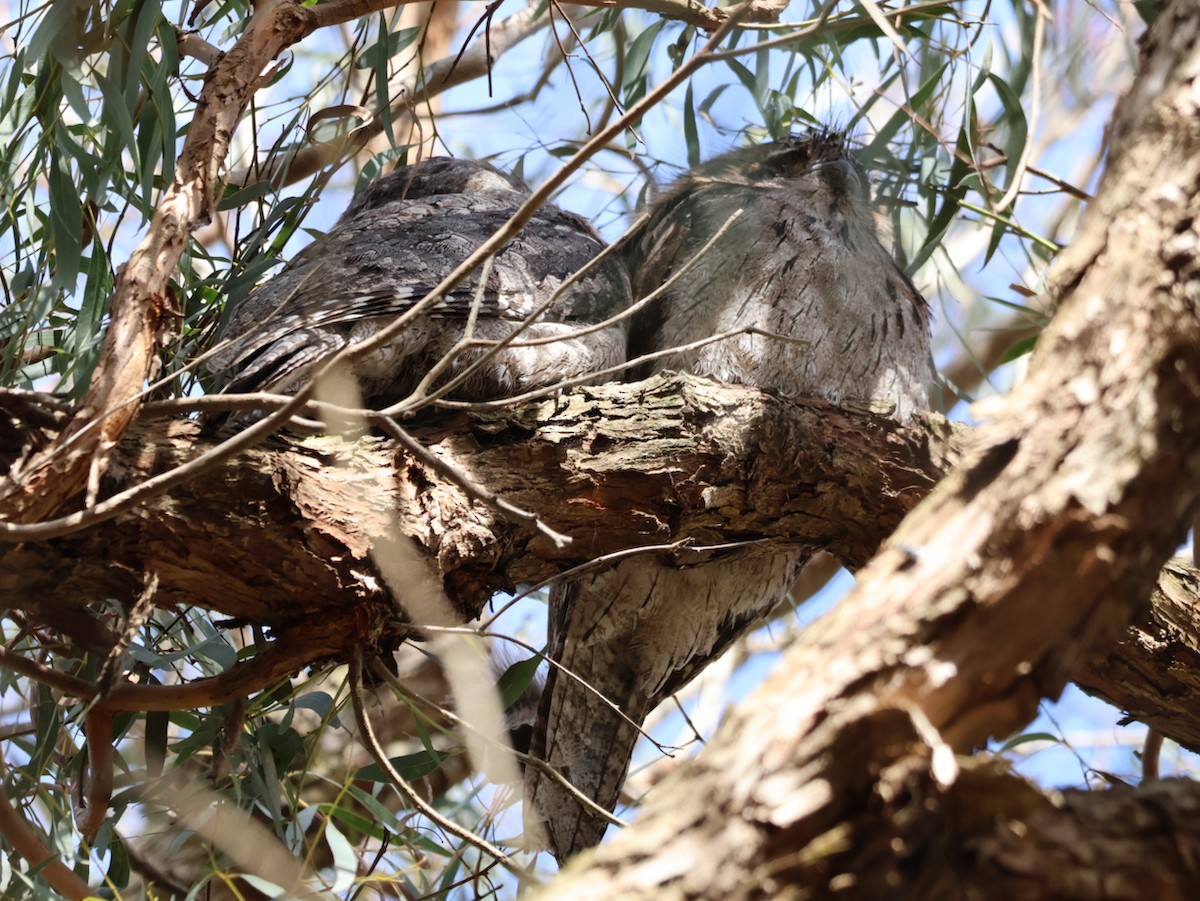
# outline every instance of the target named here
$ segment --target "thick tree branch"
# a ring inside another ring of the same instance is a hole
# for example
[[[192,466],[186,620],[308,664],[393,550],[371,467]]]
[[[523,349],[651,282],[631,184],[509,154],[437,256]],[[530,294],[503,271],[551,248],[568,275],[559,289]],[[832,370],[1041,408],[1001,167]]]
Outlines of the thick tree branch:
[[[102,654],[113,644],[115,620],[88,614],[87,601],[106,596],[131,601],[147,571],[161,574],[160,604],[201,604],[233,618],[275,627],[322,622],[321,642],[295,645],[284,656],[292,672],[370,635],[378,640],[397,626],[390,602],[379,593],[367,552],[390,504],[403,504],[410,535],[439,558],[462,614],[477,613],[491,590],[544,579],[605,553],[688,538],[702,544],[715,534],[710,504],[720,501],[721,533],[744,541],[778,534],[832,549],[850,565],[861,564],[910,506],[930,488],[964,436],[938,420],[929,420],[930,434],[895,432],[887,422],[840,412],[825,422],[826,406],[789,403],[681,375],[634,386],[582,389],[563,398],[499,416],[454,417],[423,428],[443,462],[534,503],[557,523],[571,521],[578,541],[561,551],[543,541],[529,557],[531,535],[468,500],[461,491],[385,441],[370,439],[355,448],[326,438],[278,443],[223,465],[184,493],[72,539],[29,545],[15,553],[0,579],[8,603],[70,636],[83,647]],[[1195,718],[1200,638],[1194,571],[1175,564],[1164,568],[1151,610],[1112,651],[1082,666],[1073,676],[1081,685],[1190,748],[1200,747],[1200,722]],[[186,460],[206,448],[190,424],[159,421],[138,425],[114,454],[115,466],[105,486],[115,491]],[[63,422],[34,396],[14,392],[1,398],[12,417],[11,443],[0,444],[0,462],[18,454],[22,443]],[[793,491],[819,495],[786,511],[762,503],[775,476]],[[187,706],[185,698],[127,699],[121,689],[121,710]],[[885,447],[882,495],[874,489],[876,448]],[[298,599],[291,580],[278,580],[284,571],[311,587]],[[812,457],[818,447],[836,447],[837,454],[820,462]],[[350,470],[324,465],[334,458],[354,461]],[[787,460],[759,453],[787,447]],[[821,531],[841,519],[840,535]],[[277,665],[265,680],[281,678]]]
[[[512,524],[384,439],[365,438],[353,443],[327,438],[276,442],[222,463],[165,498],[159,498],[97,529],[10,549],[0,572],[0,588],[10,605],[94,644],[96,625],[84,605],[105,596],[133,601],[148,571],[159,576],[158,605],[193,604],[276,629],[339,615],[373,625],[397,619],[368,555],[373,543],[389,533],[397,510],[404,531],[437,561],[452,599],[466,618],[477,614],[493,591],[543,579],[611,552],[686,540],[680,563],[700,562],[706,545],[781,540],[829,550],[850,566],[859,566],[945,470],[950,425],[935,417],[923,429],[903,430],[884,417],[841,411],[819,402],[792,402],[684,375],[666,375],[638,384],[589,387],[503,413],[451,416],[410,430],[446,464],[575,538],[567,547]],[[112,493],[186,462],[208,447],[191,421],[138,423],[115,450],[105,489]],[[6,405],[25,408],[32,400],[9,394]],[[15,410],[13,423],[36,421],[33,416]],[[15,443],[0,446],[0,459],[18,451]],[[346,632],[347,643],[362,635],[358,628]]]
[[[1072,678],[1081,688],[1128,712],[1131,718],[1144,723],[1192,751],[1200,753],[1200,581],[1200,573],[1182,560],[1173,560],[1162,572],[1149,610],[1133,624],[1118,643],[1104,654],[1090,660],[1074,673]]]

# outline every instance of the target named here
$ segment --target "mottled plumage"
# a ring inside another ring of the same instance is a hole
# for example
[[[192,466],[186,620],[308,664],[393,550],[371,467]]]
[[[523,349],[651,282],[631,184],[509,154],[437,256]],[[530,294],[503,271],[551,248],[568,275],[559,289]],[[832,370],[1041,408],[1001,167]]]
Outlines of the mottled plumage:
[[[365,188],[328,233],[297,255],[279,275],[257,288],[235,310],[222,337],[228,343],[210,360],[209,369],[225,375],[225,392],[296,390],[319,362],[348,344],[365,340],[406,312],[500,227],[529,195],[521,181],[481,162],[437,157],[399,169]],[[385,404],[404,397],[463,336],[469,313],[478,302],[473,338],[501,341],[549,300],[566,280],[603,249],[604,242],[584,219],[548,203],[494,258],[480,299],[479,269],[383,347],[354,362],[352,369],[367,400]],[[489,399],[509,396],[623,362],[626,330],[623,322],[581,337],[580,328],[608,318],[629,304],[628,276],[620,259],[611,257],[561,294],[516,341],[559,338],[546,344],[507,347],[472,374],[454,393],[461,399]],[[445,379],[463,372],[483,351],[459,354]]]
[[[649,219],[628,245],[627,258],[637,299],[663,284],[728,223],[727,231],[660,299],[641,313],[631,328],[632,355],[674,348],[721,333],[758,329],[647,363],[642,373],[677,368],[792,396],[813,396],[841,404],[882,406],[902,421],[926,404],[929,345],[928,307],[876,235],[865,172],[846,153],[840,136],[820,134],[734,151],[686,174],[651,206]],[[530,751],[558,768],[584,794],[609,811],[616,805],[639,731],[609,707],[612,701],[636,724],[782,600],[808,555],[800,549],[728,551],[699,566],[684,566],[668,556],[633,557],[555,588],[550,601],[550,651],[559,666],[550,668]],[[568,792],[535,769],[526,768],[527,821],[531,830],[544,828],[559,860],[600,841],[607,823],[587,812]]]

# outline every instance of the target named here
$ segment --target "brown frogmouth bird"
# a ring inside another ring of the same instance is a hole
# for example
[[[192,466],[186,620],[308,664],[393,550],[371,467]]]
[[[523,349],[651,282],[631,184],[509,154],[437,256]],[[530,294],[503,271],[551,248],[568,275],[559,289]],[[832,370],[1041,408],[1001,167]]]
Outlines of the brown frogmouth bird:
[[[644,297],[694,261],[631,325],[630,356],[676,348],[729,332],[730,337],[663,357],[643,367],[641,375],[665,369],[683,370],[788,396],[821,398],[836,404],[887,408],[901,422],[926,405],[929,368],[929,315],[928,306],[877,236],[866,173],[849,154],[840,134],[819,133],[736,150],[685,174],[650,205],[648,221],[632,236],[625,253],[637,299]],[[801,549],[775,548],[720,553],[695,566],[665,555],[635,556],[593,570],[553,589],[550,602],[550,667],[530,751],[560,771],[582,794],[607,811],[615,808],[643,719],[654,707],[681,687],[783,599],[809,555]],[[598,842],[608,825],[540,769],[526,767],[527,831],[543,830],[559,860]]]

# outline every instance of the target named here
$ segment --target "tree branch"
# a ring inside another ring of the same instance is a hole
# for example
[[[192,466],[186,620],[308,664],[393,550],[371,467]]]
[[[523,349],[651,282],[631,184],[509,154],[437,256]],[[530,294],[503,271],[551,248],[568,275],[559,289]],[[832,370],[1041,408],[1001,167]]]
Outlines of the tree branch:
[[[1089,660],[1073,674],[1073,680],[1085,691],[1101,698],[1192,751],[1200,753],[1200,628],[1200,572],[1176,558],[1164,568],[1149,609],[1130,628],[1116,645],[1103,654]]]
[[[506,411],[428,419],[408,430],[443,462],[575,539],[565,547],[508,521],[390,441],[372,438],[349,442],[326,437],[273,442],[221,463],[173,492],[118,517],[106,526],[10,549],[0,576],[0,590],[10,605],[44,621],[80,630],[87,601],[96,597],[137,598],[146,571],[159,575],[156,604],[193,604],[277,629],[329,616],[395,621],[394,607],[380,585],[368,552],[379,537],[391,534],[391,511],[398,510],[403,531],[438,562],[451,598],[464,618],[476,615],[493,591],[544,579],[606,553],[678,541],[692,546],[677,553],[682,564],[703,560],[704,545],[781,540],[827,550],[857,568],[946,469],[952,426],[933,416],[920,429],[903,430],[884,417],[838,410],[824,403],[784,400],[686,375],[664,375],[639,384],[589,387]],[[111,494],[178,466],[209,448],[189,421],[137,423],[116,449],[104,489]],[[0,445],[0,463],[18,444]],[[297,583],[309,588],[297,598]]]

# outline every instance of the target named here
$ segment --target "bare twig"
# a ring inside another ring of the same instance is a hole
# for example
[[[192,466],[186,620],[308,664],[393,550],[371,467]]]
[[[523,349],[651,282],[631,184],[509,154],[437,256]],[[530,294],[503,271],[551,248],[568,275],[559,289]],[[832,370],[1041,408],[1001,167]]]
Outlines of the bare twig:
[[[387,775],[407,803],[440,828],[491,857],[519,878],[536,885],[540,882],[529,870],[517,863],[502,851],[480,836],[445,817],[420,797],[411,784],[398,773],[379,744],[363,702],[362,673],[362,652],[356,652],[350,662],[349,671],[350,697],[363,742],[375,762]]]

